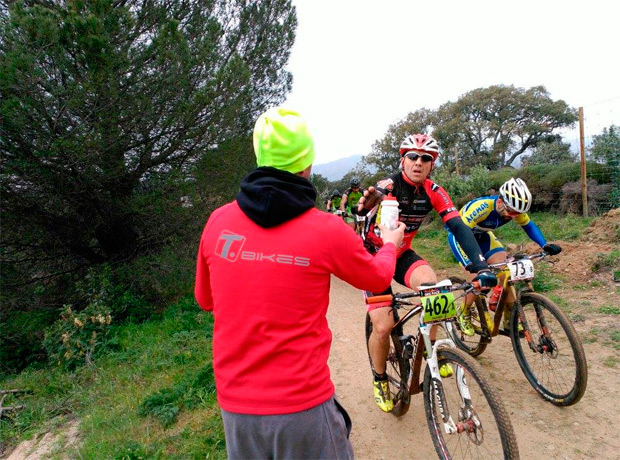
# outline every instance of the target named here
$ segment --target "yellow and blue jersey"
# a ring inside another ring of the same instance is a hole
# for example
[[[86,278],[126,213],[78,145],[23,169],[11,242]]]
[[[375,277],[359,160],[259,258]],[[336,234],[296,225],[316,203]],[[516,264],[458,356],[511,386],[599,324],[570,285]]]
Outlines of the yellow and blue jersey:
[[[512,217],[502,217],[497,209],[499,196],[484,196],[472,200],[462,207],[459,212],[464,223],[474,231],[474,235],[479,244],[485,258],[489,257],[495,253],[504,250],[503,246],[495,236],[492,231],[512,221],[520,225],[526,233],[530,239],[534,241],[542,247],[547,243],[540,230],[529,217],[527,213],[522,213]],[[469,261],[452,234],[449,233],[448,238],[451,249],[458,261],[465,266]]]

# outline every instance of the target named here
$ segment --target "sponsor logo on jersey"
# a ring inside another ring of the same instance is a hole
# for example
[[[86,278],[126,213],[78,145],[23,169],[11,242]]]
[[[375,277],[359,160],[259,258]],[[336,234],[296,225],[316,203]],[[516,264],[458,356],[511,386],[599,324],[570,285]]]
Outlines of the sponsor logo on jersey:
[[[221,257],[232,262],[236,261],[242,249],[246,239],[244,236],[238,235],[228,231],[224,230],[218,239],[215,251],[216,254]]]
[[[475,220],[478,217],[485,211],[489,208],[489,204],[488,202],[484,202],[480,204],[475,208],[471,210],[468,209],[466,212],[467,214],[466,219],[468,224]]]
[[[247,250],[243,250],[246,241],[246,237],[225,230],[221,233],[216,246],[215,253],[219,256],[231,262],[236,262],[240,258],[245,261],[249,261],[269,263],[273,263],[306,267],[310,266],[310,258],[278,253],[265,253]]]

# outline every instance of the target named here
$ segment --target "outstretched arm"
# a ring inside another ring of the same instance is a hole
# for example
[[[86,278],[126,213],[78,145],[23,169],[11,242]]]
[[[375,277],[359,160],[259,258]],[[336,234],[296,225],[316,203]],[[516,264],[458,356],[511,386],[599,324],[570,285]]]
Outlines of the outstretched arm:
[[[514,218],[515,223],[519,224],[531,240],[543,247],[546,245],[546,241],[542,233],[537,225],[532,221],[530,219],[528,215],[524,213],[525,214],[521,214]]]
[[[447,220],[445,224],[454,235],[457,241],[467,255],[469,259],[473,263],[472,271],[476,272],[489,267],[473,234],[472,230],[463,222],[460,216],[456,216]]]

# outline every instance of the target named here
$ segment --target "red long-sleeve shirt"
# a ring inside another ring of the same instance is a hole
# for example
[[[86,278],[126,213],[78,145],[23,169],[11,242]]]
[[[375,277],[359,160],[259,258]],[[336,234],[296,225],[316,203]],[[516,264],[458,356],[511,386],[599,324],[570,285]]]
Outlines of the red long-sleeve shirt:
[[[201,308],[214,313],[213,363],[219,406],[230,412],[253,414],[284,414],[308,409],[324,402],[334,394],[334,388],[327,363],[332,337],[326,318],[329,298],[330,274],[335,275],[359,289],[380,292],[389,286],[395,269],[396,249],[393,244],[386,244],[374,258],[363,247],[361,239],[339,218],[313,208],[297,217],[272,228],[263,228],[248,218],[235,201],[214,211],[203,230],[197,261],[195,296]],[[362,324],[350,326],[360,329]]]

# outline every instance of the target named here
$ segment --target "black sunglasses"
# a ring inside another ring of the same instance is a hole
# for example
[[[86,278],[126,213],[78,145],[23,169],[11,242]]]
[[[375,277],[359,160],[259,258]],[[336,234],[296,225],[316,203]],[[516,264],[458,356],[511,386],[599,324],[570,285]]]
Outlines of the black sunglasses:
[[[415,161],[419,158],[421,158],[424,163],[430,162],[434,159],[432,155],[423,153],[424,154],[414,153],[408,153],[405,155],[410,161]]]

